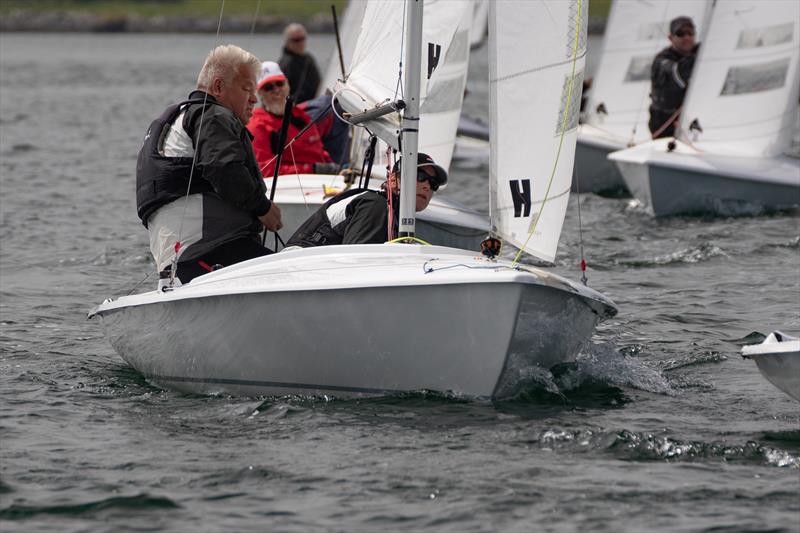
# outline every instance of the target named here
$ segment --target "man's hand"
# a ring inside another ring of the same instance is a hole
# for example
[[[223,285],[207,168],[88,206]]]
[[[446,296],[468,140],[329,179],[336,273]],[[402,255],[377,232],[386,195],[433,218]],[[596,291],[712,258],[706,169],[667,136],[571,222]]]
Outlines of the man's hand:
[[[281,218],[281,211],[277,204],[273,203],[272,204],[268,212],[264,215],[257,218],[267,230],[275,232],[281,229],[283,225]]]

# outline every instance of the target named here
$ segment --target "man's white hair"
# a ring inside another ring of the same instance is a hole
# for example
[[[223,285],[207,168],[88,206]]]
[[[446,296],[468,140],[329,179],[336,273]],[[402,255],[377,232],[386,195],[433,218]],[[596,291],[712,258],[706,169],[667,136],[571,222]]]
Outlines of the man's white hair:
[[[297,31],[302,31],[304,35],[307,33],[305,28],[302,24],[298,23],[291,23],[284,29],[283,33],[284,41],[288,41],[290,35]]]
[[[261,63],[257,57],[251,53],[235,45],[229,44],[217,46],[209,53],[201,70],[197,80],[197,89],[208,89],[215,78],[221,78],[225,84],[231,84],[242,66],[246,66],[250,68],[256,77],[259,75]]]

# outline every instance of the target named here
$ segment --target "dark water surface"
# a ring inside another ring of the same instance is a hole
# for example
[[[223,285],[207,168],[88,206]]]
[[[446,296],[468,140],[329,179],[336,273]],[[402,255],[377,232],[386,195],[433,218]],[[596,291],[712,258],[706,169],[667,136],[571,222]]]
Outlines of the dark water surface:
[[[618,302],[620,315],[604,324],[578,363],[538,377],[524,395],[510,402],[486,403],[425,394],[360,401],[291,398],[192,397],[154,389],[116,355],[86,311],[107,297],[125,293],[151,270],[146,231],[136,219],[133,189],[136,154],[147,123],[167,105],[187,94],[214,36],[204,35],[0,35],[0,453],[0,528],[4,531],[399,531],[800,531],[800,405],[770,385],[738,352],[748,334],[776,329],[800,333],[800,215],[796,212],[749,218],[653,220],[624,201],[582,194],[583,235],[591,285]],[[487,206],[484,165],[456,167],[447,194],[483,210]],[[578,279],[577,200],[573,195],[554,271]],[[485,58],[477,56],[466,107],[477,116],[486,114]],[[277,37],[230,38],[266,57],[278,48]],[[332,38],[312,36],[311,47],[323,64],[332,47]]]

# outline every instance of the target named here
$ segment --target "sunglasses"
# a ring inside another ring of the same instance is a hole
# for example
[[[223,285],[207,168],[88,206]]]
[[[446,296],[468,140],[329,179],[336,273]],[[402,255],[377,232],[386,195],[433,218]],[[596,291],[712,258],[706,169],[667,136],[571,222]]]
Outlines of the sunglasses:
[[[288,39],[292,42],[301,42],[305,40],[306,40],[306,36],[302,36],[298,37],[295,37]]]
[[[435,177],[429,175],[423,171],[418,171],[417,176],[417,182],[421,182],[428,181],[431,190],[435,192],[438,191],[439,186],[438,182],[435,181]]]
[[[262,89],[268,92],[272,92],[271,91],[276,88],[281,88],[285,85],[285,81],[281,80],[278,81],[266,83],[262,86]]]
[[[676,37],[682,38],[686,36],[694,36],[695,34],[696,33],[692,30],[680,30],[675,33]]]

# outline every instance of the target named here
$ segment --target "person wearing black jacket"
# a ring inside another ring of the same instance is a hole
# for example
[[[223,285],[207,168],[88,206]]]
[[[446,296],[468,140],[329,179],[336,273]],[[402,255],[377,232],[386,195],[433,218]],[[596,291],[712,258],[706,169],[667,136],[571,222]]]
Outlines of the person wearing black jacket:
[[[245,127],[256,103],[256,77],[260,69],[260,61],[247,51],[232,45],[222,45],[210,52],[198,77],[197,88],[186,101],[171,106],[151,124],[139,154],[137,165],[137,211],[150,236],[150,247],[160,273],[170,268],[177,254],[176,276],[183,283],[216,268],[267,254],[272,252],[260,244],[260,235],[264,228],[275,231],[282,227],[280,208],[267,199],[265,186],[253,152],[251,136]]]
[[[699,48],[695,38],[695,27],[691,17],[681,16],[671,20],[669,39],[672,45],[664,49],[655,56],[651,69],[651,99],[649,126],[653,139],[674,136],[679,123],[680,112]]]
[[[298,23],[291,23],[284,29],[284,45],[281,57],[278,62],[280,68],[287,77],[295,103],[302,103],[315,97],[321,81],[321,77],[314,58],[306,50],[307,34],[304,26]]]
[[[380,191],[361,189],[350,190],[335,197],[325,203],[303,223],[287,242],[287,246],[309,247],[342,244],[380,244],[392,239],[396,235],[399,206],[399,191],[401,158],[395,164],[389,179]],[[424,210],[430,202],[435,191],[447,184],[447,173],[443,168],[435,164],[431,157],[423,153],[418,153],[416,200],[415,208],[417,212]],[[392,230],[390,235],[390,201],[392,214],[391,221]]]

